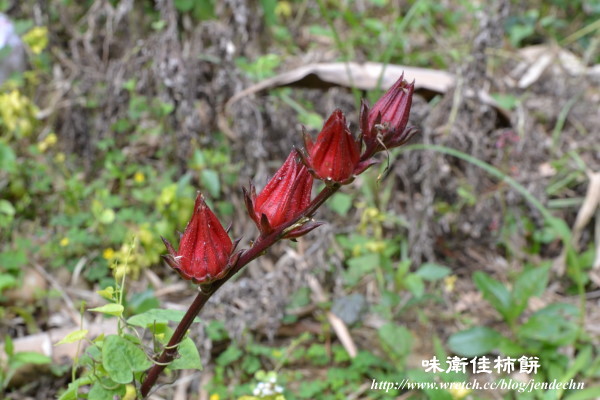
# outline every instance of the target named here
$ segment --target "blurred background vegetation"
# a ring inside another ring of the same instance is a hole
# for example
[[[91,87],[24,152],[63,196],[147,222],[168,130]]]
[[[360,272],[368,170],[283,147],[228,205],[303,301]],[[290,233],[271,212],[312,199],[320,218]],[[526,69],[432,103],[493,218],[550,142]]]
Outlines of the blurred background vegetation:
[[[163,398],[276,398],[252,393],[259,383],[277,381],[287,399],[468,398],[599,399],[600,283],[598,196],[600,144],[600,3],[594,0],[467,1],[397,0],[164,0],[160,1],[106,0],[0,1],[0,11],[11,17],[28,65],[1,84],[0,103],[0,336],[6,340],[0,375],[6,398],[55,398],[75,377],[95,369],[93,357],[71,375],[72,360],[12,352],[10,343],[63,328],[77,330],[83,317],[92,325],[102,319],[83,310],[116,298],[96,293],[127,277],[124,316],[129,317],[159,307],[185,310],[196,290],[161,263],[162,235],[173,242],[188,220],[197,189],[202,191],[225,226],[234,220],[232,232],[247,247],[256,233],[244,213],[240,187],[252,179],[260,188],[299,141],[301,124],[314,132],[337,106],[356,122],[360,96],[375,101],[382,91],[361,92],[344,87],[280,87],[248,96],[230,105],[227,100],[253,84],[301,66],[323,62],[370,61],[452,72],[456,88],[441,92],[425,89],[416,93],[411,122],[421,130],[408,151],[398,151],[333,198],[318,217],[329,222],[297,243],[283,243],[225,287],[204,312],[190,335],[199,347],[205,369],[165,378],[180,382],[156,393]],[[536,377],[513,374],[474,375],[481,380],[585,381],[587,390],[519,392],[416,390],[371,391],[371,380],[466,381],[470,374],[425,374],[421,362],[435,356],[444,361],[447,356],[539,356],[541,368]],[[340,344],[330,314],[340,318],[359,351],[355,356]],[[50,366],[30,380],[15,372],[30,363]],[[128,396],[124,385],[112,394],[95,392],[88,396]],[[493,101],[486,103],[473,94],[482,91]],[[12,54],[7,46],[0,51],[2,61]]]

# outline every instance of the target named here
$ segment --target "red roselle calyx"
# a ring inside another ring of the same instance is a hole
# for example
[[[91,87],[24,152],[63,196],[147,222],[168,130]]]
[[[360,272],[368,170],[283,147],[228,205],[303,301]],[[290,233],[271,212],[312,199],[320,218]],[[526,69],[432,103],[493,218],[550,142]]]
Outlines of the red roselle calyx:
[[[336,109],[325,123],[314,144],[308,133],[304,131],[305,151],[301,152],[303,160],[315,177],[326,182],[345,184],[351,182],[357,174],[361,173],[375,162],[370,160],[361,163],[361,140],[354,137],[348,128],[345,117],[341,110]]]
[[[250,194],[244,189],[245,202],[249,215],[253,219],[262,235],[266,235],[281,226],[291,221],[306,209],[310,203],[313,179],[307,169],[298,159],[296,151],[292,151],[284,163],[270,180],[257,197],[254,185],[250,184]],[[310,231],[320,225],[319,223],[309,223],[297,228],[285,235],[285,238],[296,238]]]
[[[214,292],[238,271],[259,256],[280,239],[298,237],[317,227],[318,223],[307,223],[319,207],[339,189],[340,185],[348,183],[374,163],[373,155],[377,152],[404,144],[416,131],[407,126],[414,88],[414,83],[409,84],[401,77],[370,110],[364,101],[361,106],[360,127],[363,135],[356,139],[348,129],[344,115],[340,110],[335,110],[325,123],[315,142],[305,133],[305,151],[293,151],[258,196],[252,184],[249,193],[244,189],[245,201],[248,212],[260,231],[260,235],[246,251],[233,254],[235,246],[216,217],[205,203],[201,195],[197,197],[193,215],[181,239],[178,252],[163,238],[169,254],[164,258],[182,277],[203,285],[202,289],[175,330],[168,344],[157,359],[156,363],[149,371],[141,387],[142,397],[147,396],[161,372],[177,356],[177,347],[200,311]],[[316,197],[311,200],[313,175],[327,184]],[[297,160],[296,153],[302,158],[302,163]]]
[[[395,84],[369,109],[368,105],[363,101],[361,105],[360,124],[361,129],[366,148],[363,158],[369,157],[376,152],[400,146],[405,143],[416,133],[415,129],[407,127],[412,101],[414,89],[414,83],[409,83],[403,79],[403,74]]]
[[[236,247],[215,215],[206,204],[202,194],[198,194],[195,202],[193,214],[180,240],[179,248],[176,252],[173,247],[166,239],[162,238],[169,254],[164,256],[165,261],[186,280],[191,280],[197,284],[205,284],[222,278],[229,268],[232,251]]]

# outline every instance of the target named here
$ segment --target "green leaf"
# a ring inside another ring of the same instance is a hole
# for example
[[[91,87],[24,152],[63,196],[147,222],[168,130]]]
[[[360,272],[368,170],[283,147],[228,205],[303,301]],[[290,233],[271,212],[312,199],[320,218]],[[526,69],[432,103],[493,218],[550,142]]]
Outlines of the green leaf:
[[[181,369],[196,369],[201,370],[202,366],[199,354],[196,346],[190,338],[185,338],[179,345],[177,348],[178,356],[169,364],[168,368],[172,370]],[[154,324],[150,326],[150,329],[155,336],[154,336],[161,344],[166,345],[171,338],[173,333],[173,330],[163,323],[161,324]]]
[[[61,394],[58,400],[78,400],[78,389],[83,386],[91,384],[94,381],[90,375],[86,375],[75,380],[71,382],[68,386],[67,390]]]
[[[99,216],[99,222],[103,224],[108,225],[114,222],[116,215],[113,209],[108,208],[103,210],[102,211]]]
[[[322,116],[314,112],[305,111],[298,115],[298,119],[301,123],[309,128],[317,130],[321,128],[323,124],[323,120]]]
[[[277,0],[259,0],[263,10],[263,14],[265,22],[267,26],[273,26],[276,22],[276,15],[275,11],[277,4]]]
[[[416,274],[409,274],[403,281],[404,286],[412,293],[414,297],[419,298],[423,296],[425,289],[425,285],[422,277]]]
[[[127,321],[128,324],[144,328],[157,324],[170,322],[180,322],[183,318],[186,311],[163,309],[151,309],[141,314],[135,315],[129,318]],[[199,318],[195,317],[194,322],[200,322]]]
[[[207,336],[213,341],[217,341],[224,340],[230,337],[222,321],[216,321],[212,320],[214,321],[209,322],[205,329]]]
[[[503,337],[495,330],[485,327],[475,327],[470,329],[453,334],[448,341],[448,347],[456,354],[466,357],[472,357],[484,355],[495,349],[499,344]]]
[[[217,172],[211,169],[206,169],[201,172],[200,179],[203,187],[207,190],[212,198],[218,198],[220,193],[220,182],[219,177]]]
[[[344,271],[343,275],[345,280],[348,285],[353,286],[357,284],[360,279],[369,273],[371,273],[379,264],[379,255],[372,253],[357,257],[351,258],[347,260],[348,270]]]
[[[132,314],[140,314],[160,306],[159,300],[155,297],[154,292],[151,288],[142,292],[137,293],[132,296],[128,303],[128,307],[129,307],[133,310]]]
[[[528,354],[528,350],[523,347],[519,344],[505,337],[502,337],[498,345],[498,351],[503,354],[510,357],[519,358],[524,354]]]
[[[23,247],[13,251],[5,251],[0,253],[0,264],[5,270],[10,271],[17,271],[28,263],[27,255]]]
[[[174,0],[174,4],[176,9],[180,12],[188,12],[192,10],[194,6],[195,0]]]
[[[109,286],[104,289],[100,290],[95,293],[97,293],[101,296],[107,300],[112,301],[114,297],[115,291],[113,287],[111,286]]]
[[[578,319],[578,309],[574,305],[559,303],[554,303],[533,314],[525,323],[519,326],[517,334],[520,338],[537,340],[555,346],[561,346],[573,343],[576,339],[578,334],[577,317]]]
[[[590,365],[593,357],[592,352],[592,346],[586,346],[580,350],[575,359],[561,378],[561,382],[568,382],[575,377],[578,373],[587,369]]]
[[[330,360],[329,354],[327,350],[324,345],[317,343],[313,343],[308,349],[305,353],[305,357],[311,362],[309,363],[319,366],[323,366],[328,364]]]
[[[145,353],[138,347],[122,337],[115,335],[110,335],[105,338],[102,350],[102,362],[104,367],[111,379],[118,383],[126,384],[132,382],[134,372],[143,371],[149,368],[152,364],[148,359]]]
[[[179,357],[174,360],[170,365],[169,363],[169,368],[173,370],[182,369],[195,369],[202,370],[202,365],[199,353],[197,348],[194,342],[189,338],[185,338],[180,344],[178,348]]]
[[[532,23],[528,25],[522,24],[512,26],[509,30],[509,36],[511,44],[515,47],[519,47],[521,41],[535,33],[535,27]]]
[[[0,199],[0,213],[10,216],[14,216],[14,215],[16,211],[13,205],[8,200]]]
[[[10,288],[16,286],[17,282],[17,281],[13,275],[9,274],[0,274],[0,292],[1,292],[5,289]]]
[[[103,306],[90,309],[88,310],[90,311],[103,313],[105,314],[117,316],[117,317],[122,315],[124,309],[123,305],[114,303],[110,303]]]
[[[370,2],[371,3],[376,6],[382,7],[388,4],[389,2],[389,0],[369,0]]]
[[[403,326],[390,322],[383,325],[378,331],[379,338],[386,348],[400,356],[405,356],[409,354],[412,346],[413,338],[409,330]]]
[[[55,344],[55,346],[63,344],[76,342],[81,340],[85,338],[87,336],[88,330],[86,329],[82,329],[70,333],[67,335],[61,340]]]
[[[11,363],[12,367],[16,368],[15,365],[34,364],[40,365],[47,364],[51,363],[51,358],[45,355],[35,352],[18,352],[13,355]]]
[[[70,384],[69,387],[66,391],[62,393],[58,399],[59,400],[77,400],[78,388],[77,386],[70,387],[72,386]]]
[[[473,280],[478,289],[482,292],[483,296],[506,320],[510,320],[511,300],[511,295],[510,293],[503,284],[495,280],[485,273],[477,270],[473,275]]]
[[[259,370],[261,370],[260,369],[262,365],[261,361],[258,357],[252,356],[247,356],[242,360],[242,364],[241,367],[245,372],[249,374],[253,374]]]
[[[10,146],[0,141],[0,170],[5,171],[9,173],[12,173],[16,171],[16,157],[14,152]]]
[[[555,217],[551,217],[546,219],[546,223],[562,238],[563,243],[567,243],[571,241],[572,234],[569,226],[563,219]]]
[[[394,277],[394,281],[396,286],[401,288],[405,278],[405,277],[408,273],[410,269],[411,261],[411,260],[406,259],[399,261]]]
[[[331,209],[341,216],[346,216],[348,212],[352,206],[353,197],[347,194],[338,192],[338,193],[334,194],[330,200],[327,204]]]
[[[201,20],[207,20],[215,18],[215,9],[214,11],[215,5],[214,6],[215,0],[204,0],[202,1],[196,2],[196,6],[195,6],[193,14],[196,19]]]
[[[425,263],[414,273],[427,281],[434,281],[439,280],[447,276],[451,273],[451,270],[447,267],[438,264],[432,263]]]
[[[11,337],[7,335],[5,337],[4,350],[7,356],[10,357],[14,354],[14,345]]]
[[[445,390],[433,389],[428,389],[426,388],[423,390],[429,400],[453,400],[454,398],[451,393]]]
[[[501,107],[507,110],[511,110],[515,108],[519,102],[519,98],[511,94],[492,93],[491,96],[498,104]]]
[[[533,268],[529,269],[520,274],[515,283],[512,292],[512,298],[511,303],[514,304],[510,313],[512,319],[515,320],[525,309],[529,299],[533,296],[541,296],[547,284],[550,265],[546,266]]]
[[[220,366],[226,366],[232,363],[241,358],[243,354],[242,350],[240,350],[237,346],[233,345],[229,345],[229,347],[216,359],[216,363]]]
[[[600,386],[598,387],[588,387],[588,388],[572,392],[563,399],[565,400],[587,400],[596,399],[600,398]]]
[[[126,389],[124,385],[120,385],[116,383],[109,379],[102,379],[97,381],[96,381],[90,390],[87,399],[90,400],[106,400],[120,398],[125,395]]]

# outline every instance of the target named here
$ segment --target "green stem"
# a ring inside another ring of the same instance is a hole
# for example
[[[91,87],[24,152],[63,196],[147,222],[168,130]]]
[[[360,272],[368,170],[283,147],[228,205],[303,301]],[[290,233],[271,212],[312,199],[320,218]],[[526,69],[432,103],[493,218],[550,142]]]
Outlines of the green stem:
[[[382,68],[377,81],[376,92],[381,90],[381,86],[386,69],[393,54],[397,54],[396,49],[397,45],[402,39],[407,26],[410,21],[421,8],[421,4],[422,0],[418,0],[413,4],[405,15],[400,23],[395,25],[394,32],[392,36],[392,40],[384,52],[381,58]]]
[[[357,88],[355,87],[352,72],[349,65],[349,60],[354,59],[354,55],[352,49],[351,43],[348,45],[350,50],[347,52],[351,54],[344,54],[346,53],[344,44],[335,27],[333,20],[330,16],[329,11],[324,4],[323,0],[317,0],[319,8],[321,14],[324,18],[332,31],[333,37],[337,47],[342,54],[345,66],[346,71],[355,100],[355,104],[360,104],[361,95]]]
[[[470,155],[454,149],[439,145],[434,145],[414,144],[401,147],[399,151],[420,150],[430,150],[450,155],[464,160],[486,171],[486,172],[502,181],[504,181],[514,188],[518,192],[540,212],[544,218],[552,225],[551,220],[555,219],[547,208],[524,187],[514,179],[493,166]]]
[[[542,214],[546,222],[555,232],[562,242],[565,249],[566,258],[565,262],[573,266],[574,279],[576,284],[579,300],[579,336],[584,331],[586,306],[585,289],[583,282],[582,269],[574,249],[571,242],[571,232],[569,228],[563,220],[553,216],[549,210],[522,185],[512,178],[493,166],[470,155],[454,149],[438,145],[413,144],[401,147],[399,151],[420,150],[430,150],[456,157],[466,161],[482,169],[491,175],[508,184],[519,193]]]

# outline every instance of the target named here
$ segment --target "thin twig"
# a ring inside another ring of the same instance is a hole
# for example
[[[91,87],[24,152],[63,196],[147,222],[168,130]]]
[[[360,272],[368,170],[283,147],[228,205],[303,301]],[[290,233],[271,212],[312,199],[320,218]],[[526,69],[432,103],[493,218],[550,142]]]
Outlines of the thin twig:
[[[66,312],[67,312],[72,320],[76,326],[80,324],[82,317],[84,322],[87,326],[88,322],[84,316],[80,316],[78,308],[76,308],[72,300],[67,293],[65,289],[52,275],[45,271],[45,269],[40,265],[34,262],[34,267],[50,284],[60,295],[67,306]]]

